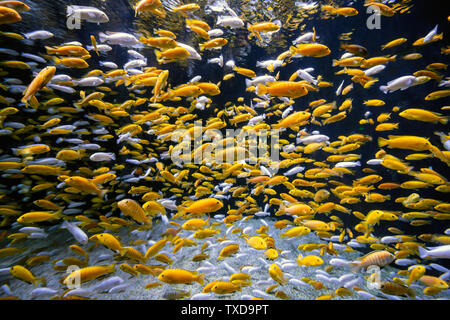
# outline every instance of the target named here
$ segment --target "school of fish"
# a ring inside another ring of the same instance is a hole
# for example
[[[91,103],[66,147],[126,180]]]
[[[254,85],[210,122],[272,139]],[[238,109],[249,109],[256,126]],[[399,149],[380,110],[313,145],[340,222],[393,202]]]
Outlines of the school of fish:
[[[414,39],[402,38],[401,31],[386,34],[376,53],[364,47],[371,39],[352,39],[352,31],[334,40],[341,45],[337,53],[321,40],[326,30],[311,25],[292,28],[293,16],[263,20],[260,15],[229,7],[226,1],[188,2],[159,0],[129,0],[133,19],[149,18],[158,20],[160,27],[143,33],[98,31],[85,43],[74,41],[49,45],[55,35],[46,29],[25,33],[13,26],[34,14],[34,7],[26,1],[0,0],[0,38],[21,41],[21,47],[41,48],[40,52],[29,53],[8,47],[8,41],[2,41],[0,97],[0,299],[108,299],[120,293],[143,290],[150,299],[363,299],[449,299],[450,217],[448,170],[450,163],[450,137],[445,102],[450,94],[450,78],[445,76],[450,46],[444,42],[444,29],[448,27],[450,16]],[[274,163],[268,151],[254,161],[219,161],[242,151],[256,141],[249,139],[242,146],[235,137],[219,138],[208,133],[212,130],[240,129],[244,132],[281,132],[275,150],[280,158]],[[350,21],[362,13],[354,7],[316,1],[296,1],[294,11],[326,21],[340,20]],[[244,34],[248,43],[272,51],[271,57],[252,66],[227,56],[227,46],[235,45],[236,34]],[[106,0],[104,8],[68,5],[67,15],[104,30],[109,21]],[[414,8],[412,1],[365,1],[364,7],[377,7],[383,19],[392,19]],[[183,84],[176,68],[199,62],[223,76],[216,84],[199,74]],[[422,49],[432,46],[438,53],[439,61],[432,61],[412,74],[402,74],[399,63],[415,64],[427,59]],[[412,95],[420,95],[421,105],[393,104],[389,97],[403,90]],[[274,52],[270,42],[285,30],[294,30],[295,38],[284,44],[284,50]],[[314,60],[335,72],[334,79],[327,79],[307,63]],[[183,153],[194,139],[195,121],[202,121],[202,143]],[[163,24],[165,19],[178,21],[189,42]],[[176,156],[189,160],[208,153],[215,156],[199,163],[171,161]],[[246,86],[239,92],[227,92],[224,85],[239,79]],[[403,129],[423,124],[434,126],[431,132],[416,130],[406,136]],[[112,54],[118,48],[126,51],[128,62],[119,65]],[[435,233],[404,232],[426,226],[434,227]],[[353,104],[352,94],[370,96],[360,105]],[[282,71],[299,63],[302,67],[290,75]],[[354,121],[353,112],[365,109],[364,117]],[[175,139],[175,131],[183,128],[189,135]],[[353,122],[337,130],[332,127],[353,118]],[[389,70],[399,76],[391,79],[383,75]],[[422,94],[425,85],[434,89]]]

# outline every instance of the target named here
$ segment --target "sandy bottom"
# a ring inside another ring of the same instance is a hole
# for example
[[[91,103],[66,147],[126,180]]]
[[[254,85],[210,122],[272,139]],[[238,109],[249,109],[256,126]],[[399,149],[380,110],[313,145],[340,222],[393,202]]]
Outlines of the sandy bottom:
[[[189,284],[167,284],[149,289],[145,289],[146,285],[153,282],[159,282],[156,276],[141,274],[137,277],[123,271],[118,267],[122,263],[127,263],[132,266],[139,262],[128,260],[117,260],[118,255],[101,245],[95,247],[89,253],[89,266],[117,264],[114,272],[100,279],[92,280],[82,284],[81,289],[91,288],[108,277],[117,276],[123,279],[128,286],[117,292],[117,288],[110,292],[87,291],[86,295],[91,299],[109,300],[114,299],[127,300],[156,299],[249,299],[253,297],[269,299],[281,299],[275,295],[275,291],[281,291],[290,299],[314,299],[324,295],[333,295],[333,299],[367,299],[371,297],[364,293],[369,293],[376,299],[412,299],[406,296],[394,296],[386,295],[377,289],[368,287],[366,278],[370,275],[362,270],[353,274],[349,267],[333,267],[328,273],[324,271],[332,258],[353,260],[361,256],[362,252],[351,252],[339,251],[339,255],[335,256],[325,253],[322,257],[324,263],[320,266],[299,267],[295,261],[300,253],[304,256],[309,255],[320,255],[319,250],[307,252],[296,249],[300,244],[311,243],[329,243],[325,239],[321,239],[312,232],[305,236],[288,239],[279,237],[281,231],[272,226],[276,219],[263,218],[269,228],[267,234],[275,239],[275,246],[281,253],[275,261],[269,261],[264,258],[264,250],[257,250],[248,245],[245,239],[231,232],[231,228],[222,224],[216,227],[221,230],[220,234],[200,241],[191,237],[195,232],[182,230],[178,236],[189,238],[197,242],[197,246],[184,247],[173,255],[173,244],[168,244],[158,253],[166,253],[174,262],[166,268],[179,268],[193,271],[202,267],[205,275],[205,281],[203,286],[196,282]],[[30,253],[38,249],[51,254],[51,260],[28,269],[37,277],[46,277],[46,287],[59,291],[55,296],[60,296],[68,289],[59,282],[67,273],[53,269],[52,262],[68,257],[79,257],[69,249],[69,245],[76,243],[70,232],[52,227],[45,231],[49,234],[47,239],[28,240],[20,245],[28,249],[25,253],[0,259],[0,284],[9,286],[10,292],[0,289],[0,297],[12,296],[22,299],[48,299],[53,296],[33,297],[31,293],[36,287],[10,275],[7,268],[23,261],[25,256],[30,257]],[[220,295],[213,293],[201,294],[204,286],[214,280],[228,281],[231,274],[246,266],[256,267],[248,271],[251,277],[251,285],[243,287],[238,291],[230,294]],[[160,239],[160,235],[170,226],[159,223],[154,225],[153,230],[129,232],[124,226],[118,234],[124,247],[134,240],[148,240],[148,244],[134,247],[144,253],[151,244]],[[275,288],[270,294],[266,293],[266,288],[277,283],[269,276],[268,269],[272,263],[278,264],[289,282]],[[423,295],[424,284],[417,282],[410,287],[416,292],[416,299],[450,299],[450,290],[445,290],[433,296]],[[254,232],[264,224],[262,219],[251,219],[234,223],[232,229],[251,227],[250,236],[258,235]],[[231,242],[241,245],[238,253],[221,261],[217,260],[220,250]],[[398,270],[393,264],[381,269],[381,281],[391,281],[396,277],[406,280],[397,274]],[[209,255],[208,259],[198,262],[192,261],[192,257],[200,253],[201,245],[207,241],[211,244],[204,252]],[[336,289],[346,286],[353,279],[359,279],[350,286],[351,296],[334,295]],[[304,278],[323,282],[323,289],[316,289],[309,283],[296,281]],[[150,265],[165,265],[153,258],[146,262]],[[216,238],[227,238],[228,242],[218,242]],[[92,241],[82,247],[86,250],[92,246]],[[187,297],[180,297],[180,290],[185,293]],[[222,219],[211,218],[211,222],[216,222]],[[339,278],[345,275],[345,281],[340,282]],[[353,290],[354,285],[364,291]],[[174,220],[182,225],[183,220]]]

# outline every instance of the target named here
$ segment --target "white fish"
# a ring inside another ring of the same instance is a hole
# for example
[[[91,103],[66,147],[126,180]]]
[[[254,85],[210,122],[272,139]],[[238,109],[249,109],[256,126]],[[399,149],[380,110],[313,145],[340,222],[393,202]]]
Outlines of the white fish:
[[[252,294],[256,297],[270,300],[274,297],[260,290],[256,289],[254,289],[253,291],[252,289]]]
[[[107,291],[114,287],[123,283],[124,281],[123,279],[117,276],[113,276],[106,279],[95,285],[90,287],[89,289],[93,291],[102,292]]]
[[[450,259],[450,245],[444,245],[442,246],[434,247],[426,249],[420,246],[418,248],[420,257],[423,259],[427,257],[434,258],[446,259]]]
[[[253,125],[262,121],[266,118],[266,116],[264,113],[263,115],[257,116],[254,117],[249,120],[249,125]]]
[[[302,143],[306,145],[309,144],[314,143],[318,143],[326,141],[330,140],[329,139],[329,137],[325,135],[319,134],[315,134],[317,135],[312,135],[301,138],[297,138],[297,144]]]
[[[130,47],[135,46],[141,44],[138,40],[134,35],[126,33],[121,32],[113,33],[107,33],[107,34],[100,32],[99,34],[99,38],[100,42],[105,42],[109,44],[116,45],[118,45]]]
[[[304,287],[310,286],[309,284],[303,281],[298,279],[292,278],[293,279],[289,279],[288,282],[289,283],[295,286],[306,286]]]
[[[71,17],[72,16],[79,19],[94,23],[104,23],[109,22],[109,19],[107,15],[102,11],[94,7],[82,6],[71,5],[67,6],[67,17]]]
[[[450,228],[449,228],[445,230],[444,233],[444,234],[449,235],[450,235]]]
[[[359,281],[360,283],[360,278],[356,278],[356,279],[351,280],[347,282],[343,285],[343,287],[348,289],[353,287],[357,285],[358,283]]]
[[[370,76],[378,73],[385,69],[387,67],[384,65],[377,65],[375,66],[370,68],[364,71],[364,72],[366,76]]]
[[[200,82],[198,81],[202,80],[202,76],[196,76],[194,77],[190,80],[187,82],[191,83]],[[198,101],[203,103],[203,101],[200,101],[199,97],[197,100]]]
[[[264,84],[268,82],[271,82],[276,81],[276,78],[272,76],[266,75],[262,76],[260,76],[252,78],[251,80],[249,79],[245,79],[246,85],[247,87],[259,85],[257,84]]]
[[[110,293],[115,293],[123,291],[128,287],[131,285],[128,283],[124,283],[122,284],[121,284],[112,288],[107,292]]]
[[[216,64],[217,64],[221,67],[223,67],[223,55],[219,55],[221,56],[217,58],[214,58],[208,59],[207,63]]]
[[[0,53],[8,55],[17,56],[19,55],[19,52],[16,51],[11,49],[4,48],[0,48]]]
[[[72,79],[69,75],[61,74],[57,74],[59,75],[55,75],[52,79],[51,82],[64,82],[71,81]]]
[[[341,56],[339,60],[341,60],[355,56],[351,53],[347,52],[345,53]]]
[[[210,37],[219,37],[223,35],[224,34],[223,30],[219,29],[212,29],[207,32]]]
[[[329,261],[329,263],[330,265],[338,267],[344,267],[348,266],[348,265],[351,261],[344,259],[338,258],[334,258]]]
[[[81,229],[75,224],[70,223],[64,220],[60,228],[65,229],[66,229],[73,235],[76,240],[77,241],[82,244],[87,244],[88,242],[88,236],[84,233],[85,232]]]
[[[288,116],[293,110],[293,106],[292,105],[290,106],[284,110],[282,114],[282,118],[284,118]]]
[[[104,82],[104,80],[98,77],[88,77],[77,81],[73,81],[76,86],[85,87],[93,87],[102,85]]]
[[[68,291],[64,296],[65,297],[73,296],[84,297],[89,297],[93,295],[94,293],[93,291],[88,288],[79,288]]]
[[[226,66],[230,68],[234,68],[235,64],[235,61],[233,60],[229,60],[225,63],[225,67]]]
[[[347,161],[348,162],[344,161],[345,162],[338,162],[335,166],[335,167],[346,168],[350,168],[357,167],[361,166],[361,165],[360,161],[353,162]]]
[[[132,60],[125,64],[123,67],[125,70],[134,68],[146,66],[147,64],[146,60],[138,59],[134,60]]]
[[[357,295],[358,295],[363,298],[363,299],[368,300],[375,298],[377,298],[375,296],[367,292],[362,290],[357,290],[359,291],[355,291]]]
[[[318,80],[317,80],[312,76],[308,73],[307,69],[301,69],[297,70],[297,75],[304,80],[305,80],[315,85],[318,83]]]
[[[46,63],[47,61],[43,58],[39,56],[33,54],[27,53],[22,52],[21,55],[22,57],[33,60],[40,63]]]
[[[112,51],[112,47],[108,45],[102,44],[97,44],[97,51],[100,53],[105,53],[111,51]],[[96,49],[92,46],[86,46],[87,50],[90,51],[94,50]]]
[[[307,43],[312,42],[312,41],[314,34],[313,32],[308,32],[302,35],[301,35],[295,39],[292,43],[295,45],[301,43]],[[316,38],[318,38],[317,36]]]
[[[145,56],[134,50],[128,50],[127,53],[132,57],[136,59],[145,60],[146,60]]]
[[[80,144],[77,149],[95,150],[97,150],[101,148],[101,146],[97,144]]]
[[[217,19],[217,20],[216,24],[225,27],[230,27],[231,29],[243,27],[245,25],[244,24],[243,20],[238,17],[230,16],[219,16]]]
[[[380,86],[380,90],[384,92],[383,93],[387,94],[389,92],[393,92],[399,90],[404,90],[418,83],[419,80],[414,76],[403,76],[388,82],[386,86]]]
[[[446,87],[450,87],[450,80],[441,80],[439,84],[439,87],[443,87],[442,86]]]
[[[401,237],[391,236],[384,236],[386,237],[382,237],[380,240],[381,243],[384,244],[396,243],[402,241],[402,239]]]
[[[47,238],[48,234],[46,233],[31,233],[28,237],[27,239],[42,239]]]
[[[358,242],[354,239],[353,239],[347,243],[347,245],[353,248],[362,248],[366,247],[366,244],[364,243],[360,243]]]
[[[45,287],[42,287],[34,289],[31,292],[31,299],[40,298],[49,298],[54,296],[58,294],[58,290],[56,290],[49,288]]]
[[[310,1],[306,2],[302,1],[296,1],[294,4],[300,9],[306,10],[310,10],[314,9],[318,7],[318,3],[314,1]]]
[[[297,147],[293,144],[288,144],[290,145],[283,146],[283,152],[290,153],[290,152],[294,152],[296,148]]]
[[[264,175],[268,175],[266,176],[272,177],[272,175],[271,171],[266,168],[267,167],[261,166],[260,165],[260,169],[263,174]]]
[[[398,259],[393,262],[397,265],[402,266],[408,266],[413,265],[417,263],[417,260],[415,259]]]
[[[213,298],[211,297],[213,297],[211,293],[198,293],[196,294],[192,296],[191,295],[191,300],[208,300]]]
[[[343,87],[344,83],[344,79],[339,86],[336,92],[336,96],[339,96],[341,94]]]
[[[281,60],[267,60],[263,61],[257,61],[256,63],[256,67],[265,68],[269,67],[271,65],[273,66],[273,70],[278,69],[276,68],[281,67],[284,62]]]
[[[4,127],[9,127],[15,129],[21,129],[25,127],[25,125],[21,123],[15,122],[5,122],[3,123]]]
[[[43,30],[37,30],[39,31],[35,31],[28,33],[24,34],[24,35],[27,39],[34,40],[45,40],[54,37],[54,34],[50,32]]]
[[[431,263],[430,265],[429,263],[429,266],[436,270],[440,272],[445,272],[443,273],[450,272],[450,270],[440,265],[435,263]]]
[[[431,41],[436,34],[437,36],[438,29],[438,25],[436,25],[424,38],[424,39],[423,43],[425,44]]]
[[[304,167],[299,166],[295,167],[289,170],[285,173],[284,174],[285,176],[289,176],[294,175],[305,170],[305,167]]]
[[[176,42],[178,46],[185,48],[190,54],[191,55],[187,58],[189,59],[200,60],[202,60],[202,58],[200,54],[192,47],[186,44],[178,42]]]
[[[90,158],[91,161],[99,162],[106,161],[111,161],[116,159],[115,154],[113,153],[98,152],[91,155]]]
[[[380,165],[383,160],[384,159],[371,159],[366,162],[369,165]]]

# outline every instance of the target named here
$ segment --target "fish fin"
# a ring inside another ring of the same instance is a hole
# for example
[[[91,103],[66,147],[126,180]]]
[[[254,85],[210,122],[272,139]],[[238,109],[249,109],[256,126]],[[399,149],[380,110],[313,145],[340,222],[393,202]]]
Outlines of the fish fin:
[[[100,42],[104,42],[106,40],[107,36],[105,33],[101,32],[97,35],[99,35],[99,40]]]
[[[438,121],[442,124],[445,125],[448,123],[448,118],[450,117],[440,117]]]
[[[387,94],[388,92],[388,87],[386,86],[380,86],[380,90],[383,91],[384,94]]]
[[[424,247],[420,246],[418,246],[418,249],[420,258],[424,259],[424,258],[428,257],[428,252]]]
[[[267,93],[267,87],[262,84],[258,84],[256,91],[257,95],[263,95]]]
[[[197,282],[202,285],[204,284],[204,274],[201,274],[197,276],[196,279]]]
[[[355,273],[359,271],[361,267],[360,264],[360,262],[351,262],[350,261],[349,266],[351,269],[351,271]]]
[[[56,52],[57,50],[48,46],[45,46],[45,48],[47,52],[47,54],[51,54]]]
[[[382,147],[387,145],[388,144],[388,140],[384,138],[380,137],[379,136],[378,141],[379,147]]]

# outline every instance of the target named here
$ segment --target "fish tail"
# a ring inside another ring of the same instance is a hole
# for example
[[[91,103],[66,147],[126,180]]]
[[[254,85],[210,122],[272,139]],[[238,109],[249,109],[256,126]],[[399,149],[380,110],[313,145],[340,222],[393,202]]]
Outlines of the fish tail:
[[[57,52],[57,50],[48,46],[45,46],[45,48],[48,54],[52,54],[56,52]]]
[[[388,87],[386,86],[380,86],[380,90],[385,94],[389,93],[388,92]]]
[[[47,282],[45,278],[46,277],[40,277],[38,278],[34,278],[32,281],[33,284],[36,288],[37,286],[37,284],[40,283],[44,285],[45,286]]]
[[[122,247],[124,248],[119,249],[119,252],[121,256],[123,256],[128,252],[128,248]]]
[[[446,125],[448,122],[448,117],[440,117],[439,120],[440,123],[444,125]]]
[[[267,93],[267,87],[262,84],[258,84],[257,89],[257,95],[263,95]]]
[[[419,255],[421,259],[423,259],[427,257],[428,257],[428,251],[424,248],[422,246],[418,246]]]
[[[389,60],[390,61],[396,61],[397,55],[394,55],[390,57]]]
[[[106,34],[105,34],[102,32],[101,32],[97,35],[99,36],[99,40],[100,42],[104,42],[105,41],[107,37]]]
[[[360,262],[352,262],[350,263],[349,264],[349,265],[351,269],[351,271],[355,273],[359,271],[361,268]]]
[[[204,284],[204,274],[201,274],[197,276],[195,281],[202,285]]]
[[[296,55],[297,53],[296,47],[292,46],[289,48],[289,50],[292,56]]]
[[[332,66],[338,66],[339,65],[339,61],[335,59],[333,59],[332,62]]]
[[[100,190],[98,193],[98,197],[102,199],[106,200],[106,195],[108,191],[109,190]]]
[[[382,147],[387,145],[388,144],[388,140],[384,138],[380,137],[379,136],[378,141],[379,147]]]

